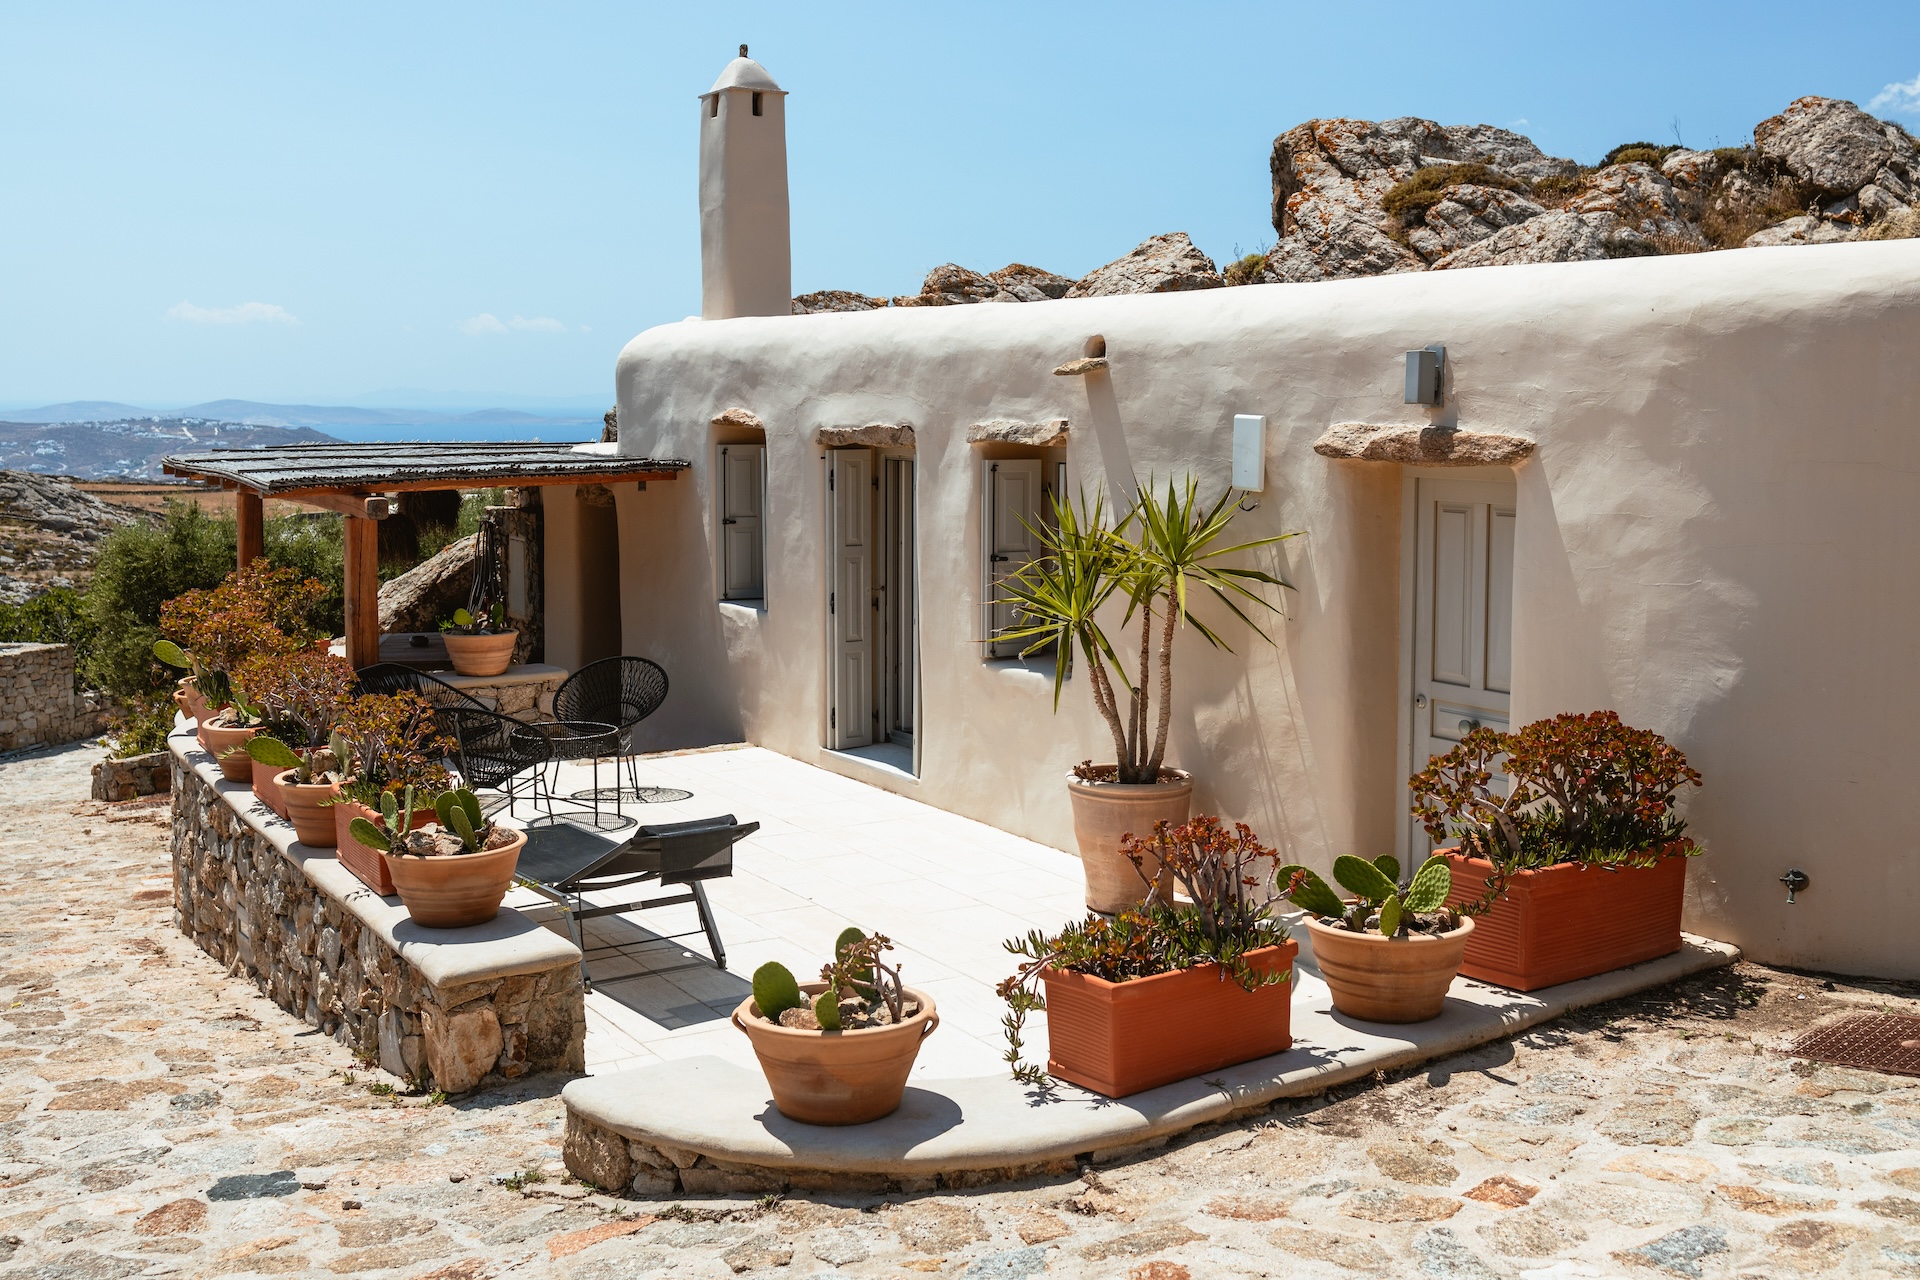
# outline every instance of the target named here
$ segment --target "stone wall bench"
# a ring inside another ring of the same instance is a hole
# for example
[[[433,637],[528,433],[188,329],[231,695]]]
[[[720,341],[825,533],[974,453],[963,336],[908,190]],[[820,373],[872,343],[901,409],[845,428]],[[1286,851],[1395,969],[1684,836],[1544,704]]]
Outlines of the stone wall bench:
[[[336,860],[332,851],[299,844],[290,824],[271,813],[246,785],[229,782],[187,729],[169,737],[174,797],[171,843],[177,924],[204,952],[250,980],[276,1004],[394,1074],[452,1094],[544,1071],[584,1072],[585,1013],[579,951],[567,940],[506,907],[487,926],[433,931],[415,925],[398,899],[378,896]]]

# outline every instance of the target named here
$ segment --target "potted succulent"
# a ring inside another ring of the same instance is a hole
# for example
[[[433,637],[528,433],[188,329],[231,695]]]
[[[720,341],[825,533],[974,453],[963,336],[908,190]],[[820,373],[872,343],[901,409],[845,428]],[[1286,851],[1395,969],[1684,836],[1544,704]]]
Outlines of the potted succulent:
[[[381,793],[379,822],[353,817],[350,834],[362,845],[377,850],[387,864],[399,895],[414,923],[426,928],[457,928],[483,924],[494,919],[512,882],[526,834],[485,818],[475,793],[465,787],[440,793],[426,811],[427,823],[416,824],[415,789],[409,785],[397,796],[391,790]]]
[[[1143,887],[1163,877],[1179,887],[1182,897],[1157,898],[1110,919],[1095,913],[1051,936],[1036,931],[1005,945],[1026,962],[997,988],[1011,1010],[1003,1021],[1009,1045],[1007,1057],[1017,1079],[1038,1084],[1047,1073],[1110,1097],[1120,1097],[1289,1049],[1292,966],[1298,947],[1271,916],[1264,894],[1279,858],[1242,823],[1231,834],[1213,816],[1200,816],[1176,828],[1161,822],[1147,839],[1130,838],[1123,851]],[[1023,1021],[1036,1010],[1046,1011],[1049,1051],[1046,1073],[1021,1062]]]
[[[251,660],[238,676],[241,686],[254,694],[273,723],[270,731],[255,735],[245,748],[256,764],[255,791],[274,810],[292,823],[302,843],[319,847],[334,847],[338,840],[332,802],[339,792],[341,760],[331,746],[334,722],[351,698],[355,675],[346,660],[309,649],[285,658]]]
[[[1331,991],[1334,1009],[1357,1019],[1385,1023],[1413,1023],[1438,1017],[1475,922],[1447,904],[1453,878],[1446,859],[1436,854],[1420,866],[1404,889],[1398,886],[1399,862],[1389,854],[1371,861],[1344,854],[1334,860],[1334,879],[1356,896],[1344,901],[1313,871],[1297,864],[1280,868],[1279,877],[1289,899],[1306,912],[1315,963]]]
[[[1146,487],[1133,505],[1109,524],[1103,499],[1081,499],[1077,510],[1065,496],[1055,496],[1052,523],[1033,531],[1045,553],[1002,581],[1004,599],[1015,606],[1017,621],[997,638],[1024,642],[1023,657],[1053,645],[1055,710],[1076,650],[1084,664],[1087,685],[1115,744],[1114,763],[1083,762],[1070,772],[1067,783],[1091,910],[1111,914],[1141,901],[1145,891],[1120,849],[1125,835],[1187,820],[1193,777],[1164,763],[1172,711],[1172,656],[1178,627],[1188,625],[1212,646],[1230,650],[1223,637],[1188,611],[1190,596],[1204,589],[1265,641],[1271,638],[1243,611],[1242,604],[1278,612],[1248,584],[1291,585],[1260,569],[1224,567],[1223,558],[1276,544],[1298,534],[1271,536],[1233,545],[1220,546],[1239,507],[1238,491],[1228,490],[1209,507],[1201,504],[1192,478],[1181,491],[1170,482],[1163,497]],[[1132,681],[1100,618],[1125,605],[1120,626],[1139,625],[1137,670]]]
[[[449,774],[441,762],[453,745],[438,733],[430,704],[415,693],[404,692],[389,695],[369,694],[355,698],[338,714],[339,758],[348,775],[332,805],[338,861],[382,896],[392,896],[398,891],[387,859],[376,849],[355,837],[354,820],[369,821],[384,810],[384,798],[410,788],[423,795],[445,790]],[[434,810],[429,806],[409,807],[413,825],[422,827],[434,819]]]
[[[736,1008],[731,1020],[750,1040],[772,1092],[775,1108],[789,1119],[816,1125],[853,1125],[880,1119],[898,1109],[921,1042],[939,1023],[933,999],[924,992],[903,986],[898,968],[880,958],[892,945],[888,938],[849,928],[837,938],[832,961],[822,968],[820,981],[802,984],[779,962],[764,963],[753,975],[753,994]]]
[[[182,686],[183,709],[195,713],[201,744],[220,758],[209,736],[210,714],[231,702],[231,675],[252,656],[285,656],[307,646],[305,615],[327,591],[317,580],[302,579],[296,569],[272,569],[261,559],[252,564],[236,570],[213,589],[194,589],[167,601],[161,608],[160,625],[166,639],[154,645],[154,656],[166,665],[191,671],[190,684]],[[236,740],[223,739],[229,752]],[[241,766],[250,774],[250,761]]]
[[[483,608],[477,616],[465,608],[457,608],[452,617],[439,624],[449,657],[457,674],[472,676],[492,676],[506,672],[519,636],[517,630],[505,628],[506,612],[504,604],[496,602],[489,608]]]
[[[1679,951],[1687,860],[1700,852],[1675,809],[1677,793],[1702,781],[1681,753],[1657,733],[1625,726],[1613,711],[1558,715],[1509,733],[1479,728],[1409,781],[1416,813],[1435,842],[1454,839],[1458,846],[1441,850],[1455,873],[1451,903],[1476,916],[1478,927],[1465,948],[1462,973],[1517,990],[1532,991]],[[1494,786],[1496,768],[1507,779],[1503,789]]]

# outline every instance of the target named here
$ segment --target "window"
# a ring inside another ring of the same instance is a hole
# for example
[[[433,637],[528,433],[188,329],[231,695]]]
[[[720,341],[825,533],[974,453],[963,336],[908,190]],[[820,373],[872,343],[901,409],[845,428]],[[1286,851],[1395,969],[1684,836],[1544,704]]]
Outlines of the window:
[[[710,118],[717,118],[719,112],[720,100],[720,94],[714,92],[709,99],[709,114]]]
[[[764,530],[762,517],[765,487],[765,445],[731,443],[717,446],[717,489],[715,506],[719,522],[717,544],[719,548],[721,599],[726,600],[760,600],[764,598]]]
[[[751,111],[752,115],[757,117],[762,115],[762,93],[756,91],[752,93],[751,106]]]
[[[986,648],[989,659],[1018,657],[1024,644],[996,638],[1016,624],[1018,609],[1005,599],[1001,583],[1040,556],[1042,547],[1035,531],[1041,529],[1046,504],[1044,484],[1045,464],[1040,458],[991,460],[980,463],[983,469],[982,552],[982,591],[984,634],[989,638]]]

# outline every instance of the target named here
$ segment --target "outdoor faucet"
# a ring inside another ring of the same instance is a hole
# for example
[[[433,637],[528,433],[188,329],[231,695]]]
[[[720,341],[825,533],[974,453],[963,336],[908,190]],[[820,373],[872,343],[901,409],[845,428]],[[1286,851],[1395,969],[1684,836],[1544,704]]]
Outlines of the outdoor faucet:
[[[1795,868],[1789,870],[1778,879],[1788,888],[1788,904],[1795,904],[1797,892],[1806,889],[1810,882],[1808,875],[1801,869]]]

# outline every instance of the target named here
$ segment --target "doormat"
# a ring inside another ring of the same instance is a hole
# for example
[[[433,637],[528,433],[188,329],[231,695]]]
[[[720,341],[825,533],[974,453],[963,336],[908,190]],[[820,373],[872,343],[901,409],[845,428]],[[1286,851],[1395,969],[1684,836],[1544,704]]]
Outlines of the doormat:
[[[1883,1013],[1864,1013],[1852,1015],[1801,1036],[1790,1051],[1793,1056],[1833,1064],[1908,1076],[1920,1076],[1920,1017]]]

